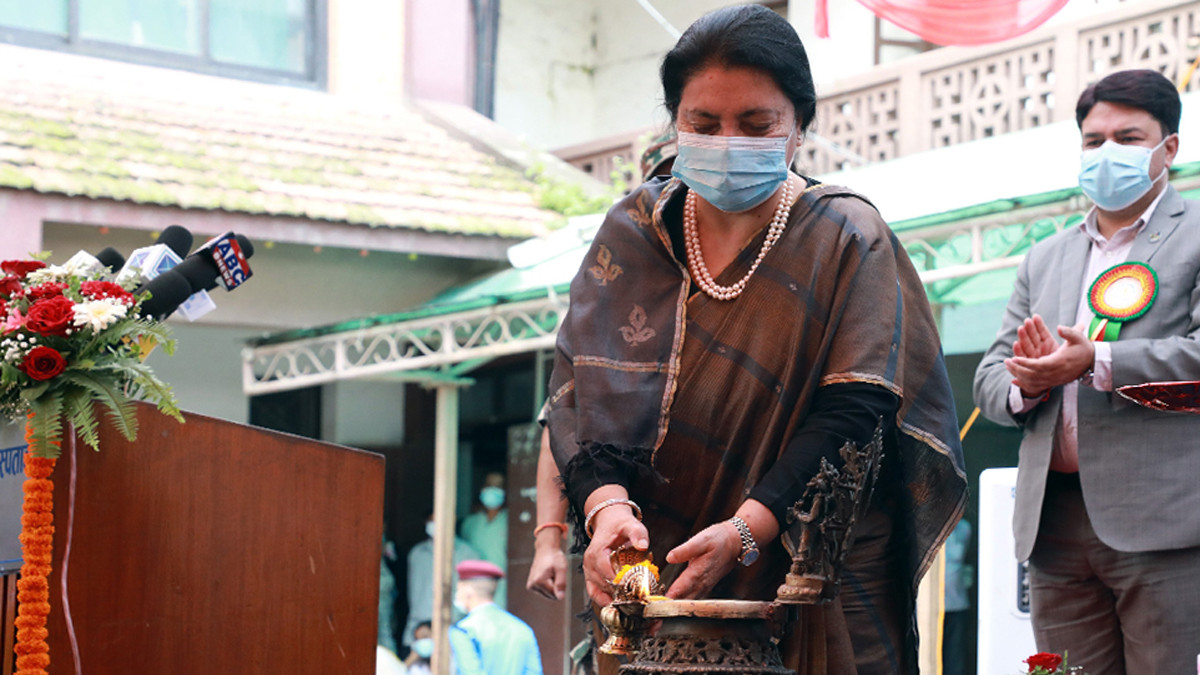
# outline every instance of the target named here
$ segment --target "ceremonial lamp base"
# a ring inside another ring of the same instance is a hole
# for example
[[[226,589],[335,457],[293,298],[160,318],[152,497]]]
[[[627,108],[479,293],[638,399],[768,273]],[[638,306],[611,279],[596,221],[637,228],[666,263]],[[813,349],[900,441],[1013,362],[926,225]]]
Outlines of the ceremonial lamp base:
[[[777,589],[777,602],[785,604],[800,604],[809,605],[821,603],[824,590],[828,582],[825,578],[819,576],[788,573],[785,578],[785,583]]]
[[[715,674],[726,675],[794,675],[793,671],[783,665],[776,643],[784,624],[786,608],[776,603],[732,600],[665,600],[647,603],[641,615],[645,622],[662,622],[654,635],[641,638],[634,661],[619,668],[621,675]]]

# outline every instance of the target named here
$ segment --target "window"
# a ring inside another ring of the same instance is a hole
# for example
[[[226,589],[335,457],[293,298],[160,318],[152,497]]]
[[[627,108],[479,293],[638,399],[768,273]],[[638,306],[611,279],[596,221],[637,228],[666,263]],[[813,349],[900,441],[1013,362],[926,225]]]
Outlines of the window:
[[[0,0],[0,41],[35,46],[248,79],[324,84],[324,21],[326,0],[37,0]]]

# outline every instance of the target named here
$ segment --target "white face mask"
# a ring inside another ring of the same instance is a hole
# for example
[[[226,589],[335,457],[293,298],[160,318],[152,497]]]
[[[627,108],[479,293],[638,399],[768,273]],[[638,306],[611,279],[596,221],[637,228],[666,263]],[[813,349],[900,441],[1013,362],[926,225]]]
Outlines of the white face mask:
[[[433,538],[436,530],[435,522],[431,520],[426,522],[425,527],[425,531],[430,538]]]

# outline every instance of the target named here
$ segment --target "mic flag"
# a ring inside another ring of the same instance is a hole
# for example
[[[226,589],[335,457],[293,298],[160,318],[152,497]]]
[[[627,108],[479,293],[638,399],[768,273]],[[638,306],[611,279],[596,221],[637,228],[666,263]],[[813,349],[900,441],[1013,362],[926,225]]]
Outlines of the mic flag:
[[[187,229],[177,225],[171,225],[164,229],[154,245],[137,249],[131,253],[116,281],[123,284],[135,280],[149,281],[177,265],[186,257],[193,242],[193,236]]]
[[[246,281],[253,274],[247,262],[248,256],[253,254],[253,247],[249,246],[249,252],[244,251],[242,243],[250,244],[244,237],[238,237],[230,232],[219,237],[212,242],[210,251],[226,289],[231,291]]]
[[[211,290],[217,286],[220,278],[228,290],[234,289],[252,275],[247,261],[254,253],[254,248],[250,241],[243,236],[228,232],[205,243],[179,265],[178,270],[196,289]]]

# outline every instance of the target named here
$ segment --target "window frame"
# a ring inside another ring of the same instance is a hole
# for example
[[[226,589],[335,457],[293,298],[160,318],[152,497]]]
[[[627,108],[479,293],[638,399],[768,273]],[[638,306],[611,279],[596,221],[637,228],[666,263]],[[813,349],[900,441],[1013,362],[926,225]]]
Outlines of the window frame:
[[[63,35],[0,25],[0,43],[51,50],[78,55],[187,71],[222,77],[274,84],[282,84],[323,90],[327,87],[328,0],[305,0],[311,17],[305,40],[304,73],[215,61],[211,56],[210,15],[210,0],[197,0],[200,18],[198,25],[201,54],[191,55],[114,43],[80,37],[79,0],[67,0],[67,34]]]

